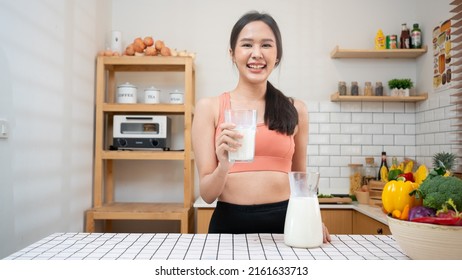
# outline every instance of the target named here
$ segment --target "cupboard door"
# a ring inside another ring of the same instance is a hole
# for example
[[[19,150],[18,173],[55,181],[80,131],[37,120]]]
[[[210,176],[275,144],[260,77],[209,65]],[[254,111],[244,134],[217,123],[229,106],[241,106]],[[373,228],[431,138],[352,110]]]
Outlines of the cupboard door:
[[[359,212],[354,211],[353,216],[353,234],[365,234],[370,235],[368,234],[374,235],[381,234],[388,235],[392,234],[388,226]]]
[[[321,214],[323,222],[327,228],[330,234],[350,234],[353,232],[352,228],[352,224],[353,210],[349,209],[321,209]]]

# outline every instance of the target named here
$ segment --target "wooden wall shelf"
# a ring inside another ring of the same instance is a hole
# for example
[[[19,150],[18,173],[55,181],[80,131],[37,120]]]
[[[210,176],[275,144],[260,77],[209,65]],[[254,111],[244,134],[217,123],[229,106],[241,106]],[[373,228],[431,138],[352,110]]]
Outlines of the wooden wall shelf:
[[[428,97],[428,93],[423,93],[416,96],[403,97],[385,96],[352,96],[348,95],[344,96],[341,96],[337,93],[335,93],[331,95],[331,101],[334,102],[418,102],[426,100]]]
[[[427,52],[427,46],[425,46],[421,49],[387,49],[383,50],[367,49],[342,49],[338,46],[336,46],[331,53],[331,58],[348,58],[383,59],[413,59],[419,57]]]

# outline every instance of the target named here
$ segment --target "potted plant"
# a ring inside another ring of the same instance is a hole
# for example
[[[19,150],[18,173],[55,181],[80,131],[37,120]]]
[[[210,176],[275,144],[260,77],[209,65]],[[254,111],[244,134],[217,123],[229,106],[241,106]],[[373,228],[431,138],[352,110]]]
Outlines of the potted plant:
[[[391,96],[409,96],[409,89],[413,87],[413,83],[411,79],[393,79],[388,81],[388,85],[391,91]]]

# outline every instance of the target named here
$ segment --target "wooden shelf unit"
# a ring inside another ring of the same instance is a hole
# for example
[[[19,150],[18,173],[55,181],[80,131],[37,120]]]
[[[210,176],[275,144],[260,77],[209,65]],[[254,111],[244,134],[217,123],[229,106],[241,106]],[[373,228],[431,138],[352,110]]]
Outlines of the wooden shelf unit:
[[[193,206],[194,194],[194,159],[191,140],[191,130],[195,99],[195,72],[193,59],[189,57],[131,57],[127,56],[119,57],[107,57],[99,56],[96,62],[96,95],[94,173],[93,186],[93,207],[86,211],[86,218],[85,231],[94,232],[96,220],[110,221],[115,220],[171,220],[180,221],[180,233],[190,233],[194,231],[194,210]],[[114,182],[113,165],[115,160],[174,160],[183,161],[184,179],[183,203],[160,203],[114,202]],[[131,114],[147,114],[180,115],[184,117],[184,151],[166,151],[138,150],[134,151],[122,150],[111,150],[109,146],[112,133],[109,128],[112,124],[112,118],[116,113]],[[184,104],[115,104],[116,83],[115,72],[184,72]]]
[[[413,59],[419,57],[427,52],[427,46],[423,46],[423,48],[419,49],[392,49],[378,50],[374,49],[370,50],[366,49],[342,49],[337,46],[331,51],[331,58],[352,58],[375,59]]]
[[[428,93],[423,93],[416,96],[403,97],[399,96],[357,96],[345,95],[341,96],[338,92],[331,95],[331,101],[334,102],[418,102],[426,100],[428,97]]]
[[[427,52],[427,46],[424,46],[420,49],[386,49],[382,50],[370,49],[341,49],[338,45],[332,50],[330,55],[332,59],[409,59],[415,59]],[[426,100],[428,97],[428,93],[422,93],[416,96],[400,97],[402,96],[363,96],[365,95],[358,96],[344,95],[342,96],[337,92],[331,95],[330,100],[333,102],[417,102]]]

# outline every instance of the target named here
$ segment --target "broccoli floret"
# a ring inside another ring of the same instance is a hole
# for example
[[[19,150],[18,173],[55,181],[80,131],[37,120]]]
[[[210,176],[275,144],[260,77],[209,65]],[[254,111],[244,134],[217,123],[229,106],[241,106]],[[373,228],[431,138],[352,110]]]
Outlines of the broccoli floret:
[[[456,177],[446,177],[439,175],[432,178],[428,178],[421,184],[419,188],[419,192],[423,199],[423,206],[429,207],[434,209],[441,210],[449,199],[452,199],[454,203],[458,209],[462,209],[462,180]]]

